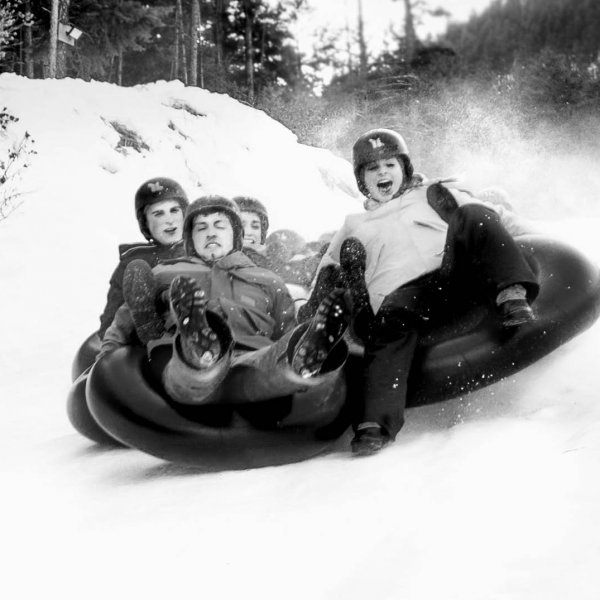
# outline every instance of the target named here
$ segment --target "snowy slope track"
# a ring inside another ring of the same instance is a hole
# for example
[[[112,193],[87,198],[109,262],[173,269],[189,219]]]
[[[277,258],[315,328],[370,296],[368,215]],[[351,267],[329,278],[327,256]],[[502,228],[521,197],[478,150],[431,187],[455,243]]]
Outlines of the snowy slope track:
[[[252,193],[268,204],[274,229],[294,227],[308,240],[339,226],[345,213],[361,210],[350,165],[326,151],[303,147],[280,123],[225,96],[165,81],[131,88],[72,80],[31,80],[0,74],[0,105],[20,119],[0,149],[27,129],[35,140],[37,153],[22,178],[23,203],[0,227],[0,367],[2,511],[3,596],[14,600],[140,598],[155,600],[203,595],[215,600],[361,600],[365,598],[435,600],[596,600],[600,586],[598,532],[600,528],[600,405],[598,398],[599,323],[517,374],[461,398],[408,410],[406,425],[394,444],[373,459],[351,460],[344,441],[337,452],[293,465],[217,473],[171,465],[137,450],[98,447],[74,431],[65,415],[64,401],[70,386],[70,363],[83,338],[96,329],[120,243],[140,240],[132,200],[139,183],[161,174],[180,180],[191,198],[205,192]],[[469,140],[469,146],[452,145],[457,161],[437,176],[460,172],[508,189],[520,213],[538,220],[543,233],[569,243],[600,264],[597,169],[600,121],[590,118],[588,143],[569,145],[568,156],[555,154],[555,144],[538,145],[511,130],[505,153],[490,153],[487,140]],[[129,147],[111,121],[136,134],[149,149]],[[452,129],[441,133],[444,144],[454,140]],[[460,131],[469,131],[468,110]],[[411,116],[399,110],[398,124]]]

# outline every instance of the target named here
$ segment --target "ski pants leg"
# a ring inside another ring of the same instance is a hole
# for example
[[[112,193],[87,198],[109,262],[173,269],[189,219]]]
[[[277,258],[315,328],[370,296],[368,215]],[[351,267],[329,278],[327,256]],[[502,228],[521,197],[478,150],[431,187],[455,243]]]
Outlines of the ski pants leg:
[[[528,261],[512,237],[502,224],[497,213],[487,207],[477,204],[465,204],[456,210],[449,222],[441,273],[458,292],[460,287],[478,287],[493,300],[499,291],[513,284],[522,284],[525,288],[530,302],[537,296],[539,289],[537,278]]]
[[[364,422],[375,422],[385,429],[388,435],[393,439],[404,424],[404,411],[406,402],[408,377],[418,339],[418,330],[414,315],[404,309],[401,300],[403,289],[400,289],[386,297],[374,320],[369,337],[365,344],[365,353],[363,361],[364,370],[362,396],[362,406],[357,407],[359,417],[357,424]]]

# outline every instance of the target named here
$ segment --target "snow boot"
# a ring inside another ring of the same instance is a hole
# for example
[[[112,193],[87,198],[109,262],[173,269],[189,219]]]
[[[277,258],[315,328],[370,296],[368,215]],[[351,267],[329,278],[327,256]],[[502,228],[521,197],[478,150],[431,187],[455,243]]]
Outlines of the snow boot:
[[[309,299],[298,311],[297,318],[300,324],[314,317],[321,302],[337,287],[340,274],[340,269],[337,265],[331,264],[322,268],[317,277],[314,288]]]
[[[342,277],[343,282],[350,291],[352,302],[353,313],[357,314],[365,308],[370,306],[369,294],[367,288],[365,279],[366,263],[366,251],[363,245],[358,238],[351,237],[345,239],[341,246],[340,255],[340,261]]]
[[[517,283],[509,286],[500,291],[496,297],[497,313],[500,320],[504,328],[511,328],[520,326],[528,322],[533,322],[536,318],[527,300],[527,289],[521,284]]]
[[[389,443],[390,439],[386,432],[376,423],[364,423],[358,426],[354,437],[351,442],[351,450],[353,455],[358,456],[370,456],[380,451],[383,447]]]
[[[504,328],[510,328],[517,327],[536,320],[536,317],[526,299],[516,299],[514,300],[507,300],[498,305],[497,309],[499,317]]]
[[[352,301],[352,313],[353,317],[352,328],[353,336],[366,344],[371,334],[375,317],[370,303],[370,299],[365,279],[366,263],[366,251],[363,244],[356,237],[351,237],[344,240],[340,249],[341,276],[345,285],[349,290]]]
[[[345,290],[341,289],[334,289],[321,303],[307,330],[300,339],[295,348],[291,363],[293,370],[305,378],[311,377],[319,374],[324,363],[332,349],[341,339],[348,326],[349,318],[349,312],[344,298]]]
[[[151,341],[159,338],[165,333],[164,322],[158,313],[156,304],[158,292],[157,284],[149,264],[145,260],[137,259],[130,262],[125,269],[123,277],[123,291],[124,299],[130,311],[137,335],[143,344],[147,344]]]
[[[426,195],[428,203],[447,224],[458,207],[458,204],[451,192],[440,183],[436,183],[431,185],[427,188]]]
[[[173,280],[170,287],[170,305],[177,324],[183,358],[189,365],[198,369],[205,369],[211,367],[220,357],[222,353],[222,347],[217,334],[209,325],[206,319],[206,308],[208,301],[205,297],[205,294],[198,282],[192,278],[180,275]]]

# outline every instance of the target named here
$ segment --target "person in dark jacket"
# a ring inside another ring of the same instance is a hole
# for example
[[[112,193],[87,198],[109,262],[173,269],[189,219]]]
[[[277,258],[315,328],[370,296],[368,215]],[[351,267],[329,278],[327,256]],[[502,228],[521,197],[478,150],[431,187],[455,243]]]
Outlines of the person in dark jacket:
[[[136,336],[151,352],[159,345],[172,344],[172,355],[162,374],[164,388],[174,401],[187,405],[195,405],[218,402],[248,402],[313,393],[322,393],[324,400],[333,392],[348,354],[342,337],[350,318],[342,290],[335,290],[324,300],[311,321],[297,327],[292,299],[283,281],[275,273],[257,266],[242,253],[243,229],[238,206],[231,200],[218,196],[201,197],[189,206],[183,228],[186,257],[161,264],[152,269],[142,261],[131,262],[125,271],[124,284],[125,305],[120,308],[103,341],[102,354],[122,345],[135,343]],[[167,299],[170,309],[163,314],[157,307]]]
[[[162,177],[157,177],[144,182],[138,189],[135,196],[135,213],[141,233],[146,239],[147,243],[123,244],[119,246],[120,260],[111,277],[105,307],[101,316],[98,334],[101,340],[112,322],[117,310],[124,302],[122,286],[123,275],[126,267],[133,260],[143,260],[153,267],[160,261],[183,256],[184,252],[182,237],[182,230],[185,211],[188,205],[188,199],[182,187],[174,180]]]

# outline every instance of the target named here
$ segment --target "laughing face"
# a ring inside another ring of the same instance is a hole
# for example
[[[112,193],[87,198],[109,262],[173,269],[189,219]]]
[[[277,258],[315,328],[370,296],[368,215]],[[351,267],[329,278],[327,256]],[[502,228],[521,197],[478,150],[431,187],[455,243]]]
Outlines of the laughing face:
[[[181,207],[178,201],[174,200],[166,200],[154,203],[147,207],[145,211],[147,226],[152,238],[158,243],[164,245],[170,245],[180,241],[182,237],[184,215]]]
[[[192,239],[195,250],[198,256],[205,261],[210,262],[217,260],[228,254],[233,249],[234,243],[234,232],[229,217],[223,212],[216,212],[208,214],[199,214],[194,219],[192,227]]]
[[[261,239],[262,241],[262,226],[260,217],[256,212],[242,211],[241,213],[241,217],[244,233],[243,246],[257,249],[257,250],[262,248]]]
[[[403,170],[397,156],[385,159],[381,159],[368,163],[364,169],[364,184],[370,197],[378,202],[383,203],[387,202],[393,198],[399,190],[404,180]]]

